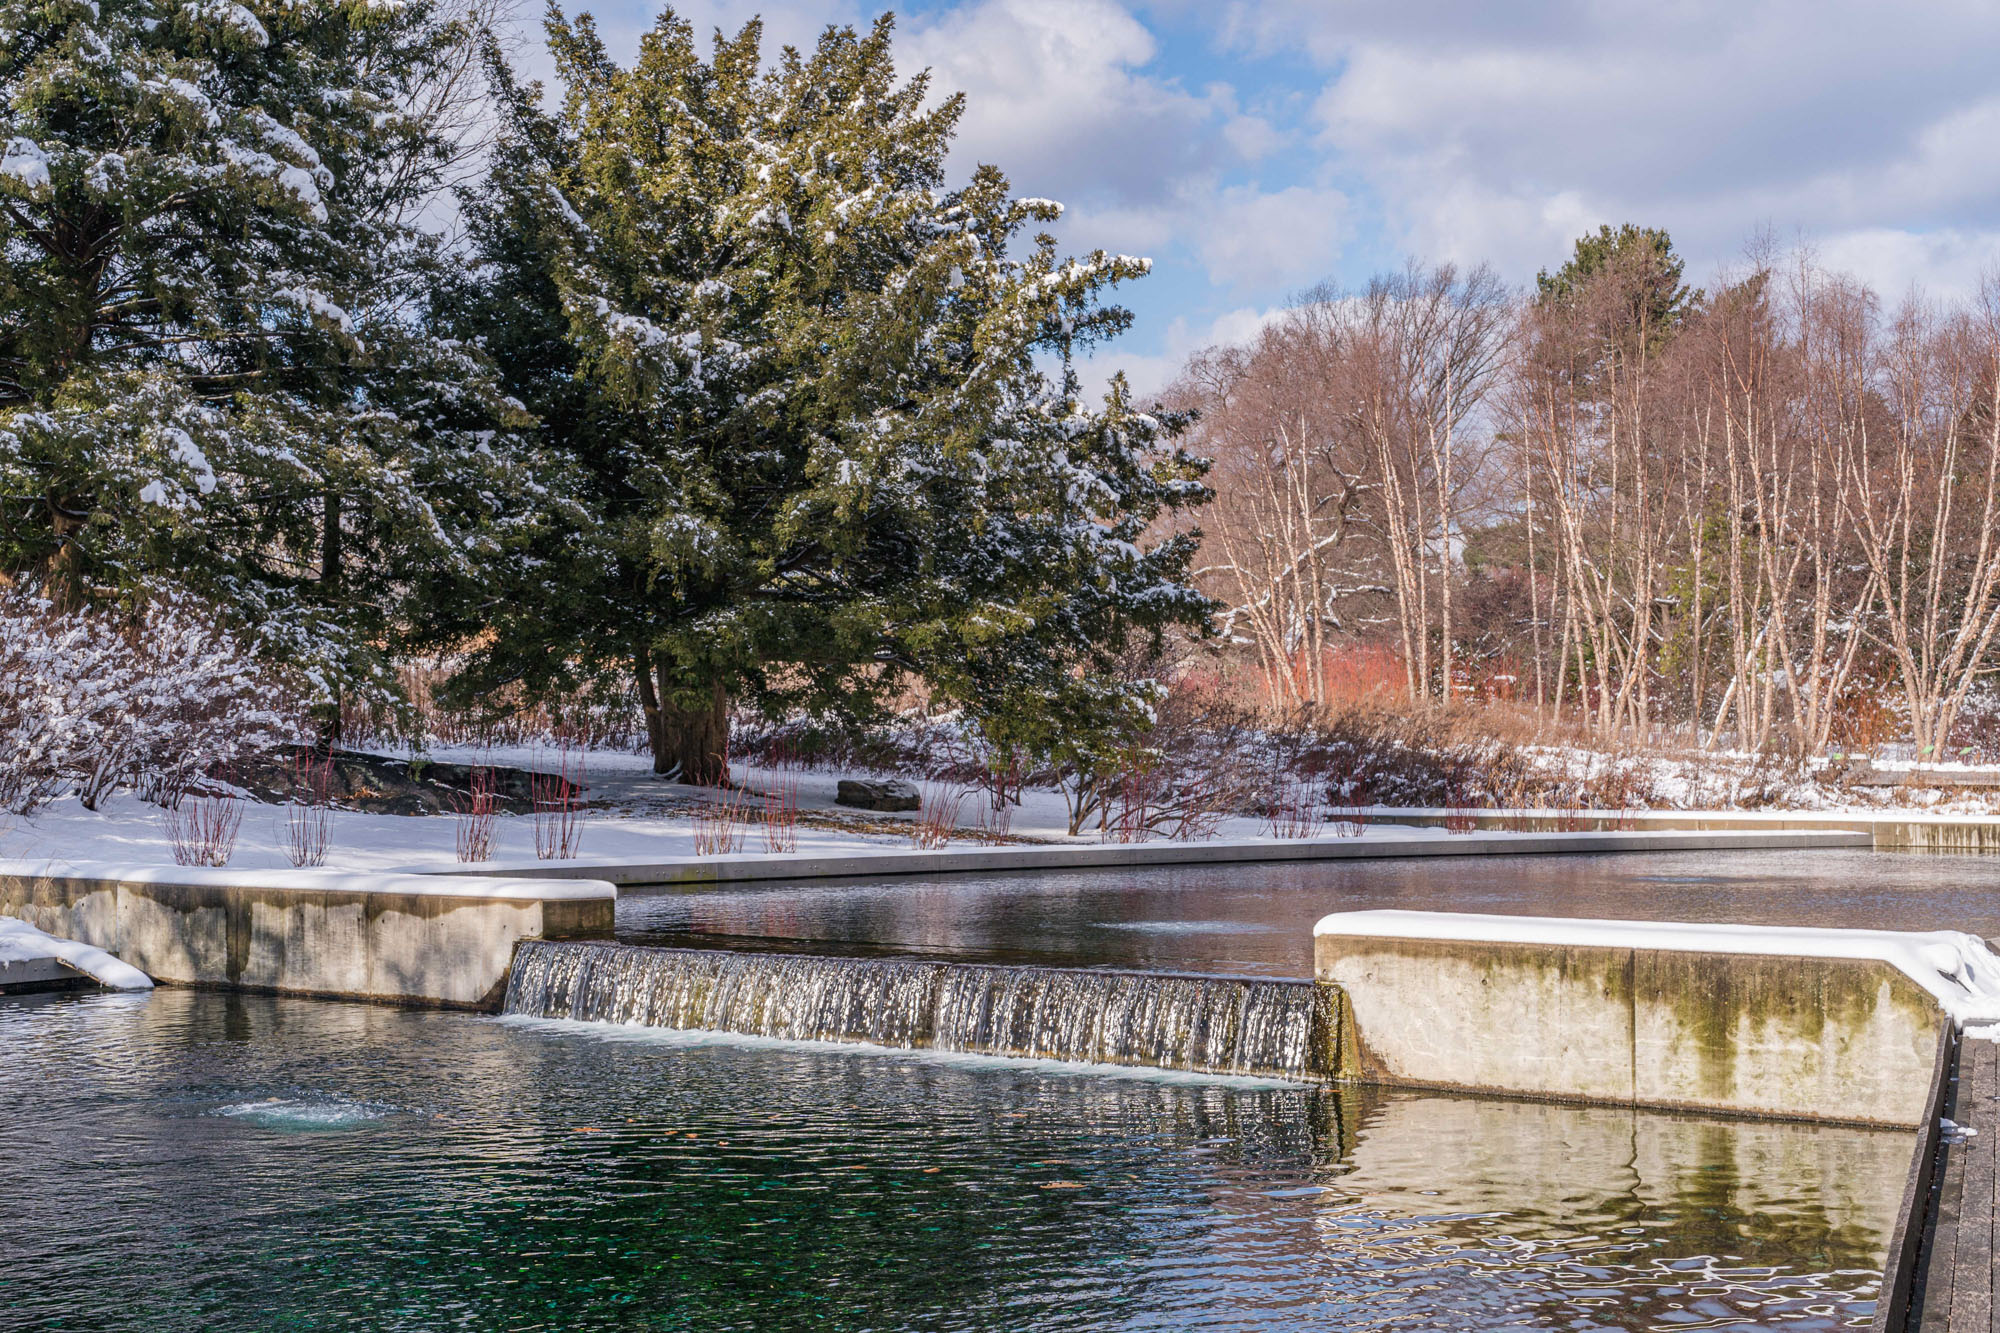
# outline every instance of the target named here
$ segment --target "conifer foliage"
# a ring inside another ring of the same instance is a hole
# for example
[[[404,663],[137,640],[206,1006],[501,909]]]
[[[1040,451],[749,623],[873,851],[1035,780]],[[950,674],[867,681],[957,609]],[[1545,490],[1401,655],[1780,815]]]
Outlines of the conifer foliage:
[[[521,418],[498,397],[478,355],[430,330],[423,307],[436,244],[409,224],[447,151],[433,128],[405,113],[409,89],[447,48],[471,36],[421,3],[327,0],[0,0],[0,86],[6,97],[0,198],[0,568],[44,582],[60,604],[144,601],[163,579],[187,585],[249,631],[262,653],[293,666],[323,702],[385,678],[379,654],[391,644],[393,593],[417,569],[463,567],[491,545],[493,477],[505,471],[493,432]]]
[[[553,111],[499,73],[510,121],[489,184],[467,203],[484,262],[467,285],[459,316],[502,366],[508,389],[541,418],[542,477],[565,518],[530,527],[505,568],[474,681],[560,688],[580,674],[637,671],[659,769],[699,782],[725,777],[728,702],[863,716],[912,676],[1008,732],[1007,717],[1142,708],[1146,686],[1119,682],[1106,669],[1130,635],[1203,622],[1209,604],[1184,585],[1193,534],[1145,540],[1158,518],[1204,497],[1200,464],[1174,444],[1184,421],[1136,412],[1119,382],[1101,404],[1083,401],[1071,356],[1129,323],[1105,291],[1146,271],[1146,261],[1100,252],[1070,259],[1029,228],[1060,216],[1053,202],[1016,198],[991,166],[951,187],[944,168],[962,103],[930,100],[926,78],[897,80],[887,18],[865,33],[830,28],[810,53],[788,48],[766,64],[757,23],[700,54],[690,24],[666,12],[627,69],[614,64],[590,22],[552,13],[547,34],[564,89]]]

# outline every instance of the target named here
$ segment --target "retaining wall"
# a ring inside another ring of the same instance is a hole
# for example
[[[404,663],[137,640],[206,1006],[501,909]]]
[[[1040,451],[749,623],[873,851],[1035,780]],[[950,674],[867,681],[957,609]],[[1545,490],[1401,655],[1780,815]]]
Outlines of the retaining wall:
[[[1328,916],[1316,928],[1316,976],[1343,989],[1353,1029],[1343,1044],[1344,1075],[1370,1082],[1618,1104],[1902,1126],[1923,1123],[1941,1030],[1951,1022],[1928,991],[1895,964],[1875,958],[1813,956],[1810,941],[1794,953],[1705,952],[1687,945],[1647,947],[1660,929],[1651,923],[1589,923],[1631,928],[1629,942],[1609,946],[1535,941],[1530,919],[1414,913],[1353,913]],[[1440,932],[1358,920],[1421,916],[1467,922],[1466,936],[1489,930],[1500,938],[1435,938]],[[1799,936],[1885,933],[1800,931]],[[1678,933],[1727,927],[1666,927]]]
[[[522,939],[609,936],[616,894],[610,883],[300,871],[260,872],[80,864],[0,862],[0,915],[18,916],[48,933],[97,945],[162,982],[480,1009],[498,1008],[515,944]]]

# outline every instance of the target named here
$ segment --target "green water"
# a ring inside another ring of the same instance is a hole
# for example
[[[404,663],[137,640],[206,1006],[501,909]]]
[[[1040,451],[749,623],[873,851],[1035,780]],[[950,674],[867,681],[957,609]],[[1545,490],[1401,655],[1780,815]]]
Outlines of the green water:
[[[1457,1098],[1132,1077],[1050,1066],[735,1042],[298,1000],[167,990],[148,995],[0,1000],[0,1330],[912,1330],[1817,1328],[1866,1325],[1911,1142],[1902,1134]]]

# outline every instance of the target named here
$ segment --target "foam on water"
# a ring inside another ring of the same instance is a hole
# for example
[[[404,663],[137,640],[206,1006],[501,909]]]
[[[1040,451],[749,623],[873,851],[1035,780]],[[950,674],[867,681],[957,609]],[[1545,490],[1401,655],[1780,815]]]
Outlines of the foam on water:
[[[588,1037],[609,1043],[629,1043],[687,1049],[714,1047],[781,1050],[897,1059],[948,1068],[1036,1073],[1057,1077],[1115,1078],[1170,1085],[1214,1086],[1241,1090],[1298,1090],[1297,1079],[1220,1074],[1166,1068],[891,1047],[872,1043],[780,1038],[729,1032],[667,1029],[620,1023],[503,1014],[491,1020],[506,1027],[557,1034]]]
[[[356,1127],[382,1118],[389,1113],[388,1108],[334,1099],[274,1098],[239,1102],[219,1107],[212,1113],[229,1118],[246,1120],[265,1127],[291,1129],[342,1129]]]

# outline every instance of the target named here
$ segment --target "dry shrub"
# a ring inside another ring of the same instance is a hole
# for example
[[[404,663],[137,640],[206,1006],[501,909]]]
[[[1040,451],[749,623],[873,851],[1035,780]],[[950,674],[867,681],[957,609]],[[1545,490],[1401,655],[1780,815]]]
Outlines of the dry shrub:
[[[762,795],[762,820],[765,848],[768,853],[787,854],[795,852],[797,847],[798,802],[799,778],[790,770],[780,770],[776,776],[766,781]]]
[[[909,838],[911,847],[926,850],[934,850],[947,845],[958,826],[959,818],[965,802],[971,793],[963,785],[940,776],[925,779],[920,788],[918,817],[911,827]]]
[[[456,816],[455,845],[457,860],[462,863],[481,863],[491,859],[498,812],[494,773],[490,766],[473,766],[470,776],[470,792],[453,798],[454,812]]]
[[[294,868],[323,866],[330,845],[332,770],[331,758],[317,758],[309,751],[300,751],[293,757],[291,785],[281,839],[281,848]]]
[[[693,821],[694,853],[699,856],[716,855],[733,855],[741,852],[746,834],[749,815],[749,795],[742,788],[726,788],[706,798],[696,806]]]
[[[183,866],[224,867],[231,860],[243,817],[243,801],[231,793],[219,791],[206,793],[184,792],[175,795],[160,813],[176,864]]]
[[[1266,830],[1271,837],[1283,840],[1299,840],[1316,838],[1326,827],[1312,781],[1295,774],[1283,773],[1276,776],[1265,814]]]
[[[542,860],[575,858],[579,851],[582,830],[581,801],[584,773],[582,758],[565,742],[558,750],[557,768],[554,773],[539,771],[531,776],[531,796],[537,858]]]

